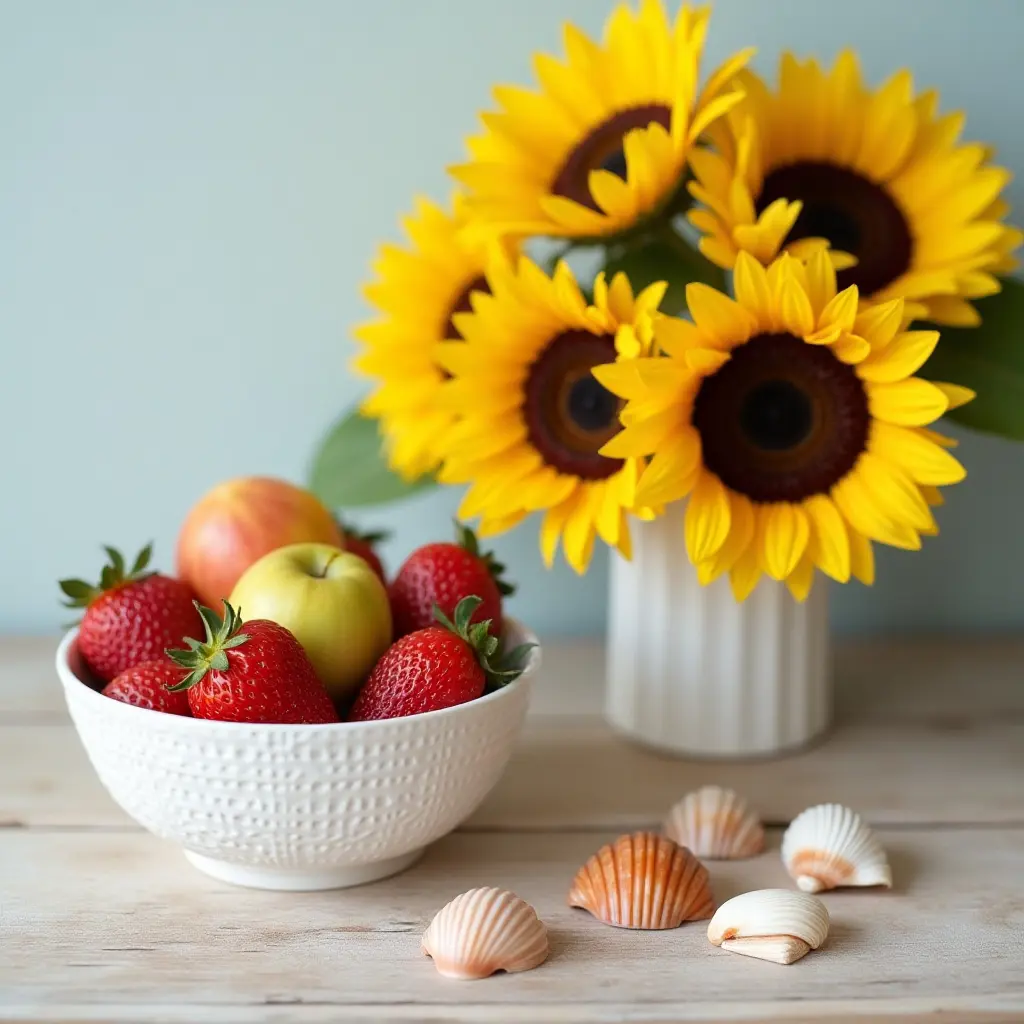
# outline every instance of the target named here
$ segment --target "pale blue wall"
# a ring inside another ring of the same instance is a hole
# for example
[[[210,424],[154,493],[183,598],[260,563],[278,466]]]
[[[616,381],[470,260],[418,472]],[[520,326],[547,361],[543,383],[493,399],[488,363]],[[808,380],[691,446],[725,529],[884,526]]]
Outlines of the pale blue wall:
[[[525,81],[531,49],[557,47],[563,18],[597,30],[609,6],[601,0],[196,0],[3,1],[0,12],[0,431],[4,453],[0,483],[0,630],[47,630],[61,622],[53,581],[60,573],[90,571],[103,541],[130,546],[155,536],[158,556],[168,562],[179,517],[205,488],[227,475],[262,471],[300,479],[316,436],[361,386],[346,375],[348,326],[365,314],[356,290],[376,240],[389,234],[415,190],[446,196],[445,163],[455,159],[493,80]],[[998,144],[1006,164],[1024,171],[1023,0],[720,0],[711,28],[710,58],[755,42],[766,70],[783,44],[829,56],[842,44],[857,45],[873,78],[907,62],[921,81],[943,87],[945,104],[968,109],[971,134]],[[837,625],[847,630],[1019,626],[1024,620],[1020,511],[1024,497],[1024,448],[972,437],[961,450],[973,476],[942,512],[943,534],[920,555],[885,555],[874,593],[854,585],[836,596]],[[602,626],[606,565],[602,556],[587,579],[541,571],[531,528],[498,545],[524,583],[516,609],[550,633],[596,631]],[[456,495],[434,495],[378,517],[398,530],[396,550],[446,531]],[[1016,183],[1010,199],[1024,207],[1024,186]]]

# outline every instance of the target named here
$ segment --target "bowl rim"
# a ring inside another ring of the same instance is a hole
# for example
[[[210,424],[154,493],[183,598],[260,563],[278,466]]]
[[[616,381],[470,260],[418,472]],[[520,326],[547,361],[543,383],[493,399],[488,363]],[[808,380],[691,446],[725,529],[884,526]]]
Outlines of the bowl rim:
[[[199,733],[222,732],[227,729],[241,730],[258,728],[282,732],[289,730],[307,731],[313,729],[352,732],[384,731],[406,722],[438,721],[443,718],[466,714],[472,709],[503,701],[529,684],[541,663],[541,647],[538,637],[531,629],[512,617],[505,617],[505,626],[519,634],[518,642],[534,644],[523,672],[515,680],[484,696],[442,709],[398,717],[350,722],[310,723],[271,723],[218,721],[163,713],[106,697],[78,676],[71,666],[69,655],[80,629],[76,626],[69,629],[61,639],[55,654],[56,669],[67,700],[76,685],[85,700],[101,702],[94,705],[108,714],[134,716],[146,716],[138,720],[154,722],[154,716],[170,727]]]

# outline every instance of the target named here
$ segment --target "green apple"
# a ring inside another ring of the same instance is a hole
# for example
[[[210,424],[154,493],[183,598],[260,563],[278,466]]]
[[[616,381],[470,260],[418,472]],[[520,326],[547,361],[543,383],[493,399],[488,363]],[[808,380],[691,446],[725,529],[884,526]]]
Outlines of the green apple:
[[[335,546],[322,543],[300,543],[277,548],[254,562],[237,581],[229,600],[245,620],[269,619],[291,630],[308,655],[321,681],[337,702],[355,694],[392,640],[392,621],[387,593],[379,578],[362,559]]]

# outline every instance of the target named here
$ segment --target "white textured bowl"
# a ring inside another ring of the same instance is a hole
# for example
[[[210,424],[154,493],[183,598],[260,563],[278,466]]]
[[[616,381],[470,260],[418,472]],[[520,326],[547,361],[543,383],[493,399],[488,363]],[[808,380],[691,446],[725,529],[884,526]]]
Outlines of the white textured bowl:
[[[181,844],[189,861],[207,874],[240,885],[279,890],[316,890],[362,884],[399,872],[414,863],[426,846],[452,831],[476,809],[503,774],[522,726],[532,681],[540,662],[540,648],[532,650],[525,672],[511,684],[483,698],[440,711],[396,719],[320,725],[270,725],[216,722],[158,713],[105,697],[91,686],[71,630],[61,643],[55,659],[70,715],[97,774],[116,802],[146,830]],[[506,625],[510,645],[537,639],[516,622]]]

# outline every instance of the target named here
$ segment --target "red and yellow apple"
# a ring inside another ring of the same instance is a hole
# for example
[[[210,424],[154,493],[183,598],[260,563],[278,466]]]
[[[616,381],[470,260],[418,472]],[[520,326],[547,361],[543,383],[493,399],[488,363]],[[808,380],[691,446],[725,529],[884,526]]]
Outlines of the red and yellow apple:
[[[331,512],[312,493],[285,481],[261,477],[246,477],[223,482],[210,491],[191,509],[179,533],[176,553],[177,573],[193,587],[203,604],[218,610],[222,600],[229,596],[241,575],[263,555],[287,545],[304,542],[318,542],[341,547],[345,541]]]
[[[330,544],[307,543],[286,546],[263,556],[243,573],[228,599],[244,620],[269,619],[289,629],[306,651],[318,675],[334,699],[340,702],[355,694],[392,640],[392,621],[386,588],[363,559]]]

